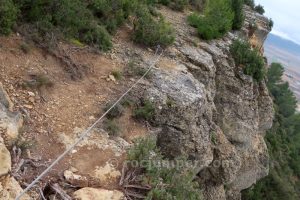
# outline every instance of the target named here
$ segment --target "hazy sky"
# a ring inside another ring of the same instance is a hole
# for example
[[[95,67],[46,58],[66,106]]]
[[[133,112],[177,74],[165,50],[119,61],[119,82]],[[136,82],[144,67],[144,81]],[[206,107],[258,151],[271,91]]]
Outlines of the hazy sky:
[[[264,6],[266,12],[265,15],[273,19],[274,23],[274,27],[272,33],[291,40],[300,44],[300,0],[255,0],[256,4],[260,4]]]

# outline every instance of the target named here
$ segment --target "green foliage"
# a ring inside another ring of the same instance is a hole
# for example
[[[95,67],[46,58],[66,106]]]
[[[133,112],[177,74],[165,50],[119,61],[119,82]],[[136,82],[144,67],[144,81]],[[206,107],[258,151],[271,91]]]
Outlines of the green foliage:
[[[104,51],[111,49],[112,45],[111,41],[111,37],[107,31],[103,26],[99,25],[92,25],[89,29],[88,28],[84,34],[82,34],[82,40],[87,43],[96,47]]]
[[[193,26],[197,28],[199,36],[203,39],[208,40],[209,40],[222,37],[225,34],[230,30],[231,30],[234,16],[234,14],[231,8],[231,4],[230,1],[224,0],[216,0],[212,1],[208,1],[204,14],[206,15],[203,17],[196,14],[195,13],[188,17],[188,22]]]
[[[258,50],[254,49],[252,51],[250,44],[239,40],[235,40],[231,46],[230,50],[233,57],[237,66],[239,66],[243,68],[245,74],[250,75],[257,81],[259,82],[260,81],[264,78],[265,74],[264,61],[262,57],[259,53]]]
[[[249,6],[253,9],[254,9],[255,5],[255,4],[254,0],[244,0],[244,3]]]
[[[144,138],[138,138],[135,142],[133,147],[128,151],[127,158],[132,161],[136,161],[141,162],[144,160],[149,160],[153,157],[151,156],[154,155],[158,156],[159,154],[159,150],[156,145],[156,141],[155,138],[151,137],[146,137]]]
[[[272,29],[274,25],[274,21],[271,19],[269,19],[269,21],[268,25],[270,30],[272,30]]]
[[[30,51],[30,46],[26,43],[25,42],[20,44],[20,49],[24,52],[22,53],[28,54]]]
[[[165,46],[172,44],[174,40],[173,30],[169,24],[165,22],[161,16],[159,19],[154,18],[156,4],[161,3],[159,0],[92,0],[88,1],[74,0],[15,0],[16,5],[20,10],[20,15],[18,19],[22,23],[28,23],[40,32],[34,35],[43,39],[37,41],[42,41],[55,30],[63,33],[66,38],[85,43],[105,51],[112,49],[111,34],[115,33],[118,27],[120,26],[131,16],[136,19],[135,41],[151,46],[159,44]],[[16,11],[13,7],[11,0],[0,0],[11,3],[1,4],[0,10],[4,10],[0,14],[0,18],[1,32],[8,33],[11,27],[16,20],[17,15]],[[171,0],[170,5],[175,5],[174,9],[182,9],[188,0]]]
[[[237,30],[241,29],[244,22],[245,18],[243,11],[243,0],[232,0],[231,4],[233,12],[234,12],[234,17],[232,27],[233,30]]]
[[[174,41],[175,40],[174,31],[170,24],[165,21],[163,17],[160,16],[159,19],[155,19],[148,13],[147,8],[145,8],[140,10],[138,14],[138,18],[133,37],[133,40],[139,43],[144,44],[148,46],[153,46],[160,45],[164,47],[171,45]]]
[[[253,187],[243,192],[243,199],[248,200],[281,200],[283,199],[296,200],[300,199],[300,180],[299,182],[300,174],[300,160],[299,156],[300,148],[300,115],[295,113],[296,103],[294,95],[289,88],[287,83],[283,82],[282,78],[283,72],[283,68],[281,64],[277,63],[272,63],[267,73],[268,81],[267,85],[274,98],[275,109],[276,113],[273,127],[268,132],[265,139],[267,143],[271,161],[270,175],[261,180]]]
[[[7,35],[11,32],[12,27],[16,22],[18,10],[17,8],[12,0],[0,0],[0,34]]]
[[[138,161],[145,172],[142,175],[144,181],[140,184],[150,185],[151,189],[147,195],[146,200],[150,200],[154,199],[159,200],[172,200],[176,199],[181,200],[185,199],[194,200],[201,200],[202,198],[201,191],[198,184],[194,181],[195,175],[194,169],[188,165],[188,161],[185,157],[181,157],[171,161],[166,159],[164,159],[160,151],[156,146],[156,142],[155,138],[151,137],[146,137],[148,138],[139,139],[128,153],[128,159],[132,161]],[[171,163],[171,162],[175,165],[169,166],[162,163]]]
[[[134,117],[138,119],[150,120],[152,119],[154,115],[155,109],[152,103],[148,100],[146,100],[142,105],[134,110]]]
[[[116,80],[121,80],[122,78],[122,72],[118,71],[119,70],[115,70],[111,72],[111,73],[114,77]]]
[[[201,12],[205,7],[208,0],[189,0],[189,3],[192,7],[193,8]]]
[[[292,92],[289,88],[289,84],[286,82],[280,83],[282,75],[284,70],[281,64],[277,63],[272,63],[272,64],[268,72],[268,77],[269,81],[268,82],[268,86],[270,91],[274,97],[274,102],[277,106],[278,112],[285,117],[289,117],[294,114],[296,107],[296,105],[297,101]]]
[[[159,4],[160,3],[164,5],[168,6],[173,9],[179,11],[183,11],[185,7],[189,4],[188,0],[159,0]]]
[[[120,104],[119,103],[117,104],[108,112],[106,116],[108,119],[112,119],[121,117],[123,115],[124,111],[124,107]],[[105,112],[109,110],[113,104],[112,103],[108,103],[105,107],[104,110]]]
[[[213,132],[211,134],[211,142],[215,145],[217,145],[217,141],[216,134],[217,133]]]
[[[120,128],[116,122],[116,121],[108,119],[104,121],[104,128],[108,133],[111,136],[117,136],[119,135],[121,130]]]
[[[260,14],[263,15],[265,12],[264,7],[262,5],[259,5],[255,6],[254,10]]]
[[[136,62],[137,61],[131,60],[130,60],[127,65],[127,74],[130,76],[136,76],[140,77],[144,75],[147,71],[149,69],[147,69],[142,66],[138,66]],[[149,71],[145,78],[149,78],[148,79],[152,77],[152,75],[151,71]]]

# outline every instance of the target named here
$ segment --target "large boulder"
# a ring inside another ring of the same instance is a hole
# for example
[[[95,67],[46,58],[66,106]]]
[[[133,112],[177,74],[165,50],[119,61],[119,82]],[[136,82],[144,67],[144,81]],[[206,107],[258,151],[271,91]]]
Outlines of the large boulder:
[[[0,178],[0,199],[7,200],[15,200],[16,198],[23,190],[20,186],[19,183],[12,177],[7,176]],[[26,194],[25,194],[19,199],[22,200],[31,200],[31,198]]]
[[[18,137],[19,131],[23,124],[23,119],[21,114],[17,112],[12,112],[13,105],[10,99],[4,89],[1,83],[0,84],[0,131],[1,135],[5,141],[6,145],[11,146]]]
[[[11,157],[10,153],[6,147],[1,141],[1,135],[0,138],[0,177],[7,174],[11,169]]]

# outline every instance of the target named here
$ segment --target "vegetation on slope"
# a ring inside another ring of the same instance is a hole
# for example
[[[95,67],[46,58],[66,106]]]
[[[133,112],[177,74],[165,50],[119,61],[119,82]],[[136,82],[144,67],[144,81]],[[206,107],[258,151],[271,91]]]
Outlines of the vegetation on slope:
[[[289,87],[288,83],[282,81],[282,77],[284,69],[280,63],[273,63],[267,73],[268,78],[268,82],[267,84],[270,91],[274,98],[274,104],[276,113],[273,127],[268,132],[265,139],[267,143],[271,160],[270,165],[270,174],[265,178],[261,180],[251,188],[243,192],[243,200],[281,200],[283,199],[296,200],[300,199],[300,159],[299,155],[300,151],[300,114],[296,112],[296,99]]]
[[[259,81],[263,80],[263,79],[265,75],[265,70],[264,65],[265,65],[264,61],[262,57],[257,49],[251,49],[250,43],[238,40],[237,40],[236,39],[231,46],[230,50],[233,57],[235,61],[236,65],[243,68],[245,74],[250,75],[255,79],[253,80]]]
[[[37,38],[45,38],[46,36],[55,32],[63,33],[65,38],[76,39],[105,51],[112,47],[111,39],[111,35],[115,33],[118,28],[131,16],[135,19],[136,33],[135,41],[148,45],[152,45],[161,44],[166,46],[172,43],[174,39],[173,31],[169,24],[161,17],[154,17],[152,11],[154,6],[164,1],[152,0],[93,0],[89,1],[73,0],[0,0],[0,34],[9,34],[16,23],[18,27],[27,26],[28,31],[34,30],[33,35]],[[176,5],[186,5],[178,0],[167,1],[172,5],[176,3]],[[147,22],[145,30],[141,28]]]
[[[201,200],[202,198],[201,191],[198,184],[194,181],[195,171],[192,166],[189,166],[186,158],[182,157],[171,160],[165,159],[156,145],[156,139],[152,137],[147,137],[136,141],[135,145],[129,150],[127,165],[128,169],[134,171],[139,171],[140,173],[137,178],[131,180],[136,180],[125,184],[136,185],[136,189],[140,188],[144,188],[144,190],[134,191],[141,194],[145,193],[145,198],[145,199],[149,200],[153,199],[158,200],[172,200],[176,199],[181,200],[185,199],[194,200]],[[132,194],[131,190],[126,190],[128,195]],[[148,190],[145,192],[145,188]]]
[[[232,11],[230,2],[226,0],[217,0],[213,1],[208,1],[206,8],[204,12],[204,17],[199,15],[200,14],[193,13],[193,14],[189,16],[188,20],[191,25],[197,28],[199,36],[203,39],[208,40],[209,40],[222,37],[225,34],[232,28],[233,18],[234,20],[234,15]]]

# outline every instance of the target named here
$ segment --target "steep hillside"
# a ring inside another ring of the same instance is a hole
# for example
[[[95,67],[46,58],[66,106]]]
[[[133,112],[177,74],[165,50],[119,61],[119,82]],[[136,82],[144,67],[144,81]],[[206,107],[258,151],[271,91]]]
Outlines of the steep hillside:
[[[46,39],[56,45],[44,47],[49,41],[32,40],[32,34],[27,35],[28,31],[0,37],[0,56],[1,74],[0,79],[3,85],[0,89],[1,127],[0,198],[13,199],[62,152],[76,141],[83,131],[108,109],[110,105],[144,74],[148,67],[161,55],[154,68],[120,104],[108,114],[107,118],[94,128],[91,136],[82,142],[74,149],[31,189],[22,199],[39,199],[45,197],[51,199],[144,199],[186,199],[205,199],[210,200],[241,199],[241,191],[248,188],[269,173],[269,156],[264,138],[266,131],[272,127],[274,111],[272,99],[269,94],[264,75],[265,64],[259,52],[237,39],[242,38],[250,42],[252,47],[261,48],[266,37],[270,30],[268,19],[253,11],[249,6],[244,6],[245,20],[241,29],[227,33],[233,25],[220,23],[214,27],[212,36],[200,27],[212,23],[216,4],[211,4],[204,12],[206,19],[193,14],[196,23],[191,23],[191,9],[203,10],[203,0],[197,5],[187,3],[179,7],[181,1],[174,1],[151,11],[152,3],[147,9],[151,15],[137,15],[121,23],[112,39],[111,50],[105,53],[73,39],[63,40],[45,32]],[[178,171],[162,167],[152,166],[139,166],[157,158],[161,162],[184,161],[184,165]],[[233,48],[234,44],[246,50],[249,54],[250,64],[239,62],[239,56],[246,56]],[[220,1],[226,17],[232,21],[238,12],[230,12],[228,2]],[[134,150],[135,138],[155,137],[154,143],[144,143]],[[53,28],[60,28],[66,25],[54,20],[57,13],[52,10],[54,14],[51,19],[46,18]],[[95,43],[104,35],[98,36],[89,44],[104,50],[103,43]],[[136,161],[132,155],[138,155],[138,166],[126,165]],[[209,42],[199,38],[213,37]],[[192,174],[188,174],[190,167],[192,163]],[[86,37],[79,34],[81,40]],[[257,23],[254,29],[253,22]]]

